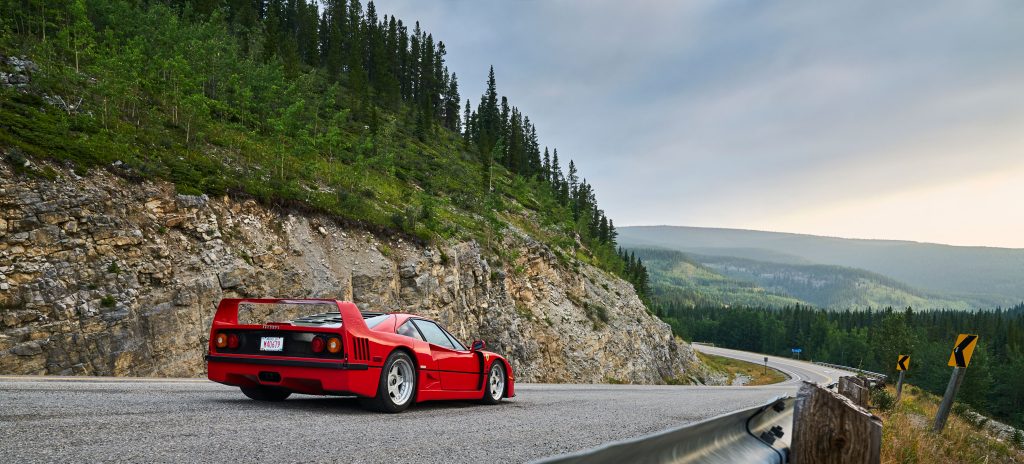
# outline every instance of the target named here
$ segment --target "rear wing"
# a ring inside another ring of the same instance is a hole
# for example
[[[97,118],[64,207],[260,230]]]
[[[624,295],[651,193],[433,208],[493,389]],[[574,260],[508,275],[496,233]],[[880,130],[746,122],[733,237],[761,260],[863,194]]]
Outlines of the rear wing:
[[[239,325],[238,319],[239,305],[244,304],[315,305],[336,307],[341,317],[342,326],[347,330],[356,329],[361,332],[368,330],[362,314],[354,303],[329,299],[284,299],[262,298],[229,298],[220,300],[212,325],[211,330],[226,326],[235,326]]]

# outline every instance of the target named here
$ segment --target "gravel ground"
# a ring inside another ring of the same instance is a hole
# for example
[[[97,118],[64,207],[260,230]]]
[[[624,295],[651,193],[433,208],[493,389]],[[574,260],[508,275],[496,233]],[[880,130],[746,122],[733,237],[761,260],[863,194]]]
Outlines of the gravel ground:
[[[493,407],[464,402],[439,402],[416,405],[402,414],[390,415],[363,411],[354,399],[296,395],[282,403],[260,403],[246,399],[237,389],[201,380],[24,378],[0,377],[0,454],[5,462],[238,462],[521,462],[592,447],[606,442],[638,436],[763,403],[795,391],[795,383],[764,387],[717,387],[529,384],[517,386],[518,396]]]

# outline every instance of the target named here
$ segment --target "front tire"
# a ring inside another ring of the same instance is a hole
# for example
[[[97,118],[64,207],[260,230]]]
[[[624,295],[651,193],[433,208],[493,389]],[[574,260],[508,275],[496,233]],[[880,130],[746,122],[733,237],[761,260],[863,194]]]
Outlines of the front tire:
[[[504,365],[500,360],[496,360],[492,364],[488,372],[487,378],[485,380],[485,389],[482,401],[485,404],[498,404],[504,396],[505,392],[506,377]]]
[[[258,386],[256,387],[240,387],[243,394],[251,399],[259,401],[278,402],[283,401],[291,395],[291,391],[279,388]]]
[[[387,359],[381,372],[377,395],[371,399],[364,400],[364,405],[371,409],[388,413],[397,413],[405,410],[413,403],[416,392],[417,382],[415,366],[410,356],[402,351],[394,351]]]

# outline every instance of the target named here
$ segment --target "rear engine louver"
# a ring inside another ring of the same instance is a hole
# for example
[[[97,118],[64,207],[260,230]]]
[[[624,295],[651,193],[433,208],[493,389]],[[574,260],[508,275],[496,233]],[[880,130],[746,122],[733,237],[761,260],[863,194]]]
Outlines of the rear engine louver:
[[[369,351],[369,341],[365,338],[359,337],[355,337],[353,340],[354,350],[353,354],[353,358],[357,360],[369,360],[370,356]]]

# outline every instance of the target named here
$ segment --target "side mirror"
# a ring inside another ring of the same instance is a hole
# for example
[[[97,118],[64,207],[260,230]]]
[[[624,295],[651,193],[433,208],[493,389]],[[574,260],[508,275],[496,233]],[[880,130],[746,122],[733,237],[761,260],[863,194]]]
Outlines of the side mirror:
[[[471,351],[478,351],[482,350],[486,348],[486,343],[482,340],[474,340],[471,345]]]

